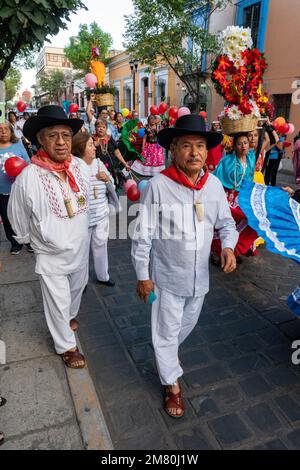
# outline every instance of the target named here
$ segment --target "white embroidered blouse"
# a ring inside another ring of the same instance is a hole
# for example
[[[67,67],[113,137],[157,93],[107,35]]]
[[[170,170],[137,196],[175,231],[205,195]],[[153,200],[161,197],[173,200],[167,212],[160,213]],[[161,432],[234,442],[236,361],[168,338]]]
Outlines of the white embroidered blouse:
[[[55,274],[70,274],[83,268],[88,261],[88,231],[89,185],[88,176],[73,158],[70,168],[80,189],[80,193],[75,193],[59,178],[58,174],[49,171],[35,165],[31,165],[24,169],[13,184],[8,206],[8,216],[13,229],[16,234],[15,238],[20,243],[30,243],[36,255],[36,273],[48,275]],[[70,218],[67,212],[65,202],[66,197],[70,198],[74,216]]]

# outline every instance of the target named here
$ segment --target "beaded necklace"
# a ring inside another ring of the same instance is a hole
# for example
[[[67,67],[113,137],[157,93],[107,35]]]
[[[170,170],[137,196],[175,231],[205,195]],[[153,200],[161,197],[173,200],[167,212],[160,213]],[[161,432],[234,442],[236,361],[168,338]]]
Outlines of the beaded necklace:
[[[237,156],[236,157],[235,169],[234,174],[234,186],[235,190],[240,186],[245,176],[247,168],[247,161],[243,163],[241,161],[241,165],[243,169],[242,175],[239,182],[237,184],[237,172],[238,162],[239,160]]]

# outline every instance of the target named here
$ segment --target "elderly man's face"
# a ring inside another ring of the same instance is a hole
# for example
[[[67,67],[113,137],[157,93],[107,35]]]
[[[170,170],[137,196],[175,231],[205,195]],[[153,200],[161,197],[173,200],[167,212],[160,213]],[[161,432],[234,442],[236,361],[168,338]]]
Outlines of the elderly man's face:
[[[52,160],[56,162],[62,162],[66,160],[71,154],[72,142],[72,131],[70,127],[63,125],[58,125],[56,126],[48,127],[42,130],[37,136],[39,142],[42,146],[44,150],[48,153]]]
[[[177,139],[175,144],[171,144],[170,150],[176,164],[187,174],[194,174],[200,171],[204,165],[207,157],[207,152],[206,139],[203,137],[192,135],[185,135],[187,136],[182,136]]]

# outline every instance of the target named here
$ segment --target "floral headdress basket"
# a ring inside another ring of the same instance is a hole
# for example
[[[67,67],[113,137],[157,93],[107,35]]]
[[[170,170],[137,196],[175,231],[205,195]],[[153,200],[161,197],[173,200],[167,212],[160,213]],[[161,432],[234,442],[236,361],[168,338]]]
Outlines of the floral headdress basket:
[[[219,117],[220,123],[224,134],[231,135],[242,132],[249,132],[256,129],[260,118],[268,115],[271,106],[267,95],[262,91],[263,75],[267,66],[264,56],[257,48],[253,48],[253,43],[250,28],[244,28],[236,26],[228,26],[220,35],[221,54],[216,59],[213,65],[212,79],[217,91],[225,100],[225,105],[224,110]]]

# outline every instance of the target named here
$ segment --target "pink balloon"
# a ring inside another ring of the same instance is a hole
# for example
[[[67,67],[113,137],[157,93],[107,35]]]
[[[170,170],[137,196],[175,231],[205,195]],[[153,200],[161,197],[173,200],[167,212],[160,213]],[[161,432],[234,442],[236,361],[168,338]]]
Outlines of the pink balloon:
[[[137,183],[132,179],[127,180],[124,184],[123,187],[126,193],[128,190],[131,186],[136,186],[137,188]]]
[[[190,112],[189,108],[185,107],[181,107],[180,109],[179,107],[178,114],[178,118],[183,116],[185,115],[189,115],[191,114],[191,110]]]
[[[85,80],[87,87],[91,88],[95,88],[97,84],[97,78],[94,74],[90,73],[89,73],[85,75]]]
[[[294,133],[295,131],[295,126],[291,123],[287,124],[289,125],[289,129],[287,133],[287,135],[290,135]]]

